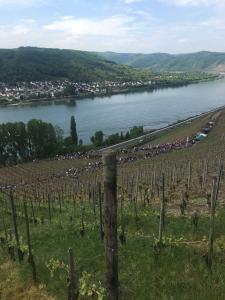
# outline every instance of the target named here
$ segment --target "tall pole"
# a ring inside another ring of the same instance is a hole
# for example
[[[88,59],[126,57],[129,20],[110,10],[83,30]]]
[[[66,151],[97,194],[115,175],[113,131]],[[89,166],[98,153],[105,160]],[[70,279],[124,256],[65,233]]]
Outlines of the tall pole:
[[[108,151],[103,154],[103,163],[104,167],[103,170],[104,192],[104,221],[105,243],[105,249],[106,271],[106,278],[107,300],[118,300],[118,264],[117,225],[117,172],[116,157],[116,153],[112,151]]]
[[[20,249],[20,244],[18,228],[17,223],[17,218],[16,207],[14,202],[14,198],[12,190],[10,190],[10,194],[9,196],[11,205],[13,221],[14,228],[14,232],[16,241],[16,245],[18,256],[19,262],[21,263],[23,259],[21,250]]]

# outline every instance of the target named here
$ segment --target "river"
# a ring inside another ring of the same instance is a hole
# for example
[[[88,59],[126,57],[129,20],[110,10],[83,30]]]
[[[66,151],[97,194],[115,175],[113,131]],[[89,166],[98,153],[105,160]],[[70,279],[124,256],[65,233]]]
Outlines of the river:
[[[9,122],[22,121],[26,122],[31,119],[35,118],[50,122],[61,127],[64,131],[65,136],[69,134],[70,118],[74,114],[77,124],[78,136],[86,143],[90,143],[90,138],[96,130],[102,130],[105,135],[128,130],[135,125],[143,125],[145,129],[153,129],[163,127],[169,124],[195,115],[223,105],[225,105],[225,79],[215,81],[195,84],[184,87],[172,88],[156,90],[152,92],[146,91],[142,91],[134,93],[113,95],[109,97],[97,97],[93,99],[89,98],[80,100],[72,101],[53,102],[41,104],[32,104],[21,106],[14,106],[0,107],[0,123]]]

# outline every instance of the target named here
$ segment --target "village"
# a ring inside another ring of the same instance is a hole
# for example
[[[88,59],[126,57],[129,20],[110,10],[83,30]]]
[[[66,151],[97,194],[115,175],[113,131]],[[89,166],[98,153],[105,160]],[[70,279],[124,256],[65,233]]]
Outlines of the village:
[[[136,81],[126,81],[122,82],[112,81],[94,82],[90,83],[80,82],[74,82],[67,80],[59,81],[39,81],[21,82],[17,82],[13,84],[9,84],[0,82],[0,103],[5,104],[13,102],[14,103],[24,101],[46,99],[54,99],[64,97],[76,97],[95,96],[111,94],[129,91],[129,90],[133,88],[148,87],[152,87],[156,85],[156,81],[144,81],[140,80]]]

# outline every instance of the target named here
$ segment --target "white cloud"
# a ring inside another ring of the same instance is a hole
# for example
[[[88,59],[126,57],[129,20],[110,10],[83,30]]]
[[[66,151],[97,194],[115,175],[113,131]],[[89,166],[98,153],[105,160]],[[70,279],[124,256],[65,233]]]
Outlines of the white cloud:
[[[202,50],[225,51],[225,41],[224,37],[225,23],[223,16],[213,15],[208,19],[190,22],[184,21],[172,21],[168,22],[155,17],[150,13],[137,10],[135,11],[131,10],[125,14],[102,18],[84,18],[80,19],[68,15],[63,17],[57,18],[52,22],[41,24],[36,20],[30,19],[21,19],[17,24],[4,26],[0,24],[0,39],[2,42],[1,47],[8,48],[14,48],[20,46],[31,46],[50,47],[96,51],[138,52],[143,52],[147,53],[154,52],[169,52],[173,53],[192,52]]]
[[[54,22],[44,26],[45,31],[46,30],[63,32],[68,35],[79,36],[85,36],[89,35],[100,36],[125,36],[130,29],[129,24],[134,21],[132,17],[124,16],[113,16],[108,18],[100,19],[77,19],[73,17],[66,16]]]
[[[26,24],[32,24],[36,23],[36,20],[34,19],[29,18],[25,18],[20,21]]]
[[[24,35],[28,33],[30,31],[28,26],[26,26],[22,24],[18,24],[18,25],[13,26],[12,30],[12,34],[15,35]]]
[[[18,6],[33,6],[38,5],[44,3],[44,0],[0,0],[0,6],[11,6],[9,5]]]
[[[143,1],[141,0],[124,0],[124,3],[127,4],[131,4]]]
[[[224,18],[220,19],[222,18],[211,18],[205,21],[203,21],[199,24],[203,27],[208,28],[210,29],[219,31],[220,30],[225,30],[225,20]]]
[[[223,5],[225,4],[225,0],[159,0],[162,2],[174,5],[183,6],[189,6],[187,5],[196,6],[202,6],[200,5],[213,6]]]

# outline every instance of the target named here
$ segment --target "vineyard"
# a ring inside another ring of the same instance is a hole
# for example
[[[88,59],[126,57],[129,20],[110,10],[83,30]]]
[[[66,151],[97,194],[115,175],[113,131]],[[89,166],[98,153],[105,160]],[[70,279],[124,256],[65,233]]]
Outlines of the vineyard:
[[[203,117],[155,138],[151,143],[152,146],[175,141],[194,134],[212,119],[215,124],[206,139],[184,149],[169,151],[150,158],[145,157],[141,149],[132,150],[117,153],[116,204],[117,219],[114,230],[117,234],[115,253],[118,260],[118,294],[120,299],[224,299],[225,289],[225,194],[224,171],[225,135],[225,111],[220,111]],[[82,159],[61,159],[38,161],[0,169],[0,299],[117,299],[108,297],[108,278],[106,268],[106,242],[112,238],[107,230],[107,191],[105,183],[107,168],[111,171],[111,165],[107,166],[101,158],[88,158]]]

